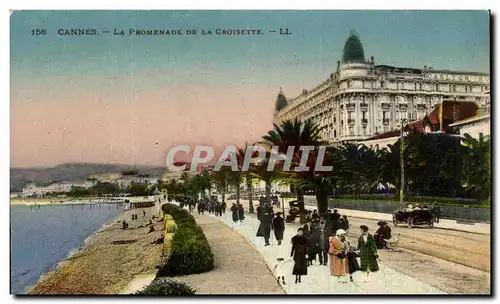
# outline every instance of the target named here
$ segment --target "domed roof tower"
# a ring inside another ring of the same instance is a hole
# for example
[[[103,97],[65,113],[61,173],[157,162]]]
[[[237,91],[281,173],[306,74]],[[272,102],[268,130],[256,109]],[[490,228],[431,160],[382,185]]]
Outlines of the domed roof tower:
[[[355,30],[351,30],[350,36],[348,38],[345,43],[343,51],[342,63],[365,63],[364,50],[361,42]]]
[[[275,105],[275,109],[276,111],[280,111],[286,107],[287,105],[287,100],[284,94],[283,93],[281,88],[280,87],[280,91],[277,97]]]

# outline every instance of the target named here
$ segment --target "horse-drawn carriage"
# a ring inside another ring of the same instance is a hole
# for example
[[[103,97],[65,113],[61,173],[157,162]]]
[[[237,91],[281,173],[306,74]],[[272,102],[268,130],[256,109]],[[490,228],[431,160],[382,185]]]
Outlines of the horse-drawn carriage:
[[[410,229],[416,226],[421,226],[425,225],[429,227],[434,227],[434,216],[431,210],[425,209],[419,209],[415,210],[400,210],[396,211],[393,215],[393,223],[395,227],[400,223],[406,223]]]

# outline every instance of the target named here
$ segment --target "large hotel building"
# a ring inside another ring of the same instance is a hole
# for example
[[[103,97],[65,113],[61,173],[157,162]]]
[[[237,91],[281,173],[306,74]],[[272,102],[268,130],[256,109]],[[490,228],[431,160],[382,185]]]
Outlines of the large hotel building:
[[[311,90],[303,90],[299,96],[287,99],[282,91],[278,94],[275,110],[274,122],[278,124],[286,120],[298,120],[303,121],[312,120],[324,128],[323,138],[331,142],[363,141],[379,134],[400,128],[401,120],[415,121],[421,119],[434,110],[436,106],[446,100],[473,102],[489,113],[490,97],[488,93],[490,89],[490,74],[475,72],[462,72],[434,69],[430,67],[417,68],[397,67],[385,65],[377,65],[373,56],[366,60],[361,40],[353,30],[345,43],[343,51],[342,61],[338,61],[336,71],[326,80]]]

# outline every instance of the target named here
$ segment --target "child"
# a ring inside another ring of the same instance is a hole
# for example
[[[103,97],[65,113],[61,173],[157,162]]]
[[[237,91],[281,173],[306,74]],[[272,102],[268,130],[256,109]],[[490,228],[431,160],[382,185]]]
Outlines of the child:
[[[286,285],[285,278],[285,264],[292,261],[292,258],[290,258],[286,260],[283,258],[277,258],[277,262],[275,266],[274,267],[273,271],[277,279],[278,284],[280,284],[280,278],[281,280],[283,285]]]

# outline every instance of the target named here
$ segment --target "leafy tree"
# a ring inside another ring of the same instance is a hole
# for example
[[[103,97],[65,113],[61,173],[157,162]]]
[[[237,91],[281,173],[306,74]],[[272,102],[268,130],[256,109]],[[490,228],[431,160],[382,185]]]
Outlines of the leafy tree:
[[[489,136],[485,136],[481,133],[478,139],[473,138],[469,134],[465,134],[463,140],[464,148],[462,151],[464,157],[464,161],[462,171],[462,178],[465,190],[472,194],[475,197],[480,200],[484,200],[489,198],[491,194],[491,157],[490,138]]]

